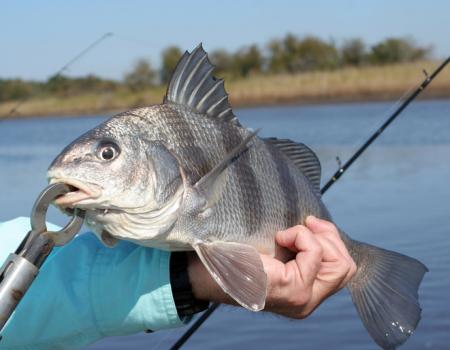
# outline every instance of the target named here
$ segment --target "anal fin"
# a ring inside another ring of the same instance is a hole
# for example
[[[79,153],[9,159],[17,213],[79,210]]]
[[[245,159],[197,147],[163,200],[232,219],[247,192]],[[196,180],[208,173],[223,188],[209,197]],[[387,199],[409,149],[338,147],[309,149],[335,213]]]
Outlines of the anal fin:
[[[267,277],[263,267],[262,261],[258,253],[254,247],[245,244],[230,242],[201,242],[194,244],[194,248],[203,263],[211,275],[223,290],[242,306],[252,311],[259,311],[264,308],[267,291]]]

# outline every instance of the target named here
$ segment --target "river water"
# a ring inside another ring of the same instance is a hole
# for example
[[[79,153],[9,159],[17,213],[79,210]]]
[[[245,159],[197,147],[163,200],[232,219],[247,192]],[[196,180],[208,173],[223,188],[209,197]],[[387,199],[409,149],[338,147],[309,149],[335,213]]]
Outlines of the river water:
[[[324,200],[339,225],[354,238],[406,254],[417,258],[427,265],[430,271],[425,277],[420,290],[420,299],[423,309],[422,319],[416,332],[402,349],[450,349],[450,100],[414,102],[385,133],[324,196]],[[278,349],[376,349],[360,322],[347,292],[343,291],[328,300],[307,320],[293,321],[266,313],[254,314],[234,307],[221,307],[186,344],[185,349],[247,349],[251,348]],[[254,128],[262,128],[260,135],[287,138],[303,142],[317,152],[323,167],[323,185],[337,168],[336,156],[345,161],[375,128],[382,123],[394,103],[359,103],[353,104],[266,107],[236,110],[243,125]],[[77,136],[104,120],[106,116],[90,116],[81,118],[46,118],[5,121],[0,123],[0,221],[28,214],[36,196],[46,184],[45,175],[47,166],[63,147]],[[89,349],[167,349],[185,329],[105,339],[89,347]],[[49,216],[52,221],[62,224],[65,220],[54,210]]]

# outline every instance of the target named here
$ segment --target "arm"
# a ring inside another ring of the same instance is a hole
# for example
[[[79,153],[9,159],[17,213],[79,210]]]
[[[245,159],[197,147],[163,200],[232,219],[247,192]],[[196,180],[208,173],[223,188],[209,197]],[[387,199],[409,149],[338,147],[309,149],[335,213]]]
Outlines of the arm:
[[[268,295],[266,303],[266,310],[293,318],[306,318],[325,299],[345,286],[356,271],[356,266],[344,245],[334,224],[309,216],[306,221],[306,226],[299,225],[282,232],[277,233],[276,240],[279,245],[292,251],[295,255],[294,259],[284,262],[265,255],[261,255],[268,278]],[[195,254],[190,253],[188,271],[195,298],[231,304],[235,304],[211,278]]]
[[[132,334],[149,329],[154,330],[182,325],[173,300],[169,274],[170,253],[142,247],[126,242],[121,242],[113,249],[103,246],[93,234],[78,235],[69,245],[54,250],[3,332],[3,338],[0,342],[0,349],[52,349],[64,347],[81,347],[106,336]],[[277,243],[296,253],[296,259],[284,263],[271,257],[262,256],[269,282],[267,310],[295,318],[303,318],[310,314],[326,297],[343,287],[354,272],[354,266],[334,226],[321,220],[307,219],[307,227],[298,226],[277,234]],[[213,281],[198,259],[192,253],[189,257],[188,271],[194,295],[199,299],[228,303],[233,303]],[[0,225],[0,260],[4,260],[8,254],[16,248],[29,228],[29,220],[23,218]]]
[[[80,234],[66,246],[55,249],[45,263],[31,288],[21,302],[2,333],[3,338],[0,342],[0,349],[51,349],[81,347],[106,336],[132,334],[149,329],[154,330],[182,325],[173,301],[169,279],[169,267],[170,253],[142,247],[126,242],[121,242],[113,249],[103,246],[93,234]],[[0,262],[16,248],[29,229],[29,219],[21,218],[0,225]]]

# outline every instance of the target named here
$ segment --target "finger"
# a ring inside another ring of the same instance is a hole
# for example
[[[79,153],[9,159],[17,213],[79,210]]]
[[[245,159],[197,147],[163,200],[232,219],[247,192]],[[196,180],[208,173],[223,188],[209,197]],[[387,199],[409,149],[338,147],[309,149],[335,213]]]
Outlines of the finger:
[[[305,226],[309,228],[312,232],[316,233],[325,233],[335,235],[339,235],[338,229],[337,228],[332,222],[318,218],[314,216],[311,215],[306,218],[305,222]]]
[[[301,225],[298,225],[287,229],[286,230],[277,232],[276,237],[276,242],[281,246],[297,253],[299,250],[296,246],[295,241],[296,243],[297,235],[302,232],[307,231],[311,233],[306,227]]]
[[[345,259],[340,251],[335,244],[331,240],[324,236],[318,235],[315,236],[316,239],[320,244],[322,248],[322,262],[337,262]]]
[[[352,259],[348,255],[348,258],[339,250],[334,241],[321,234],[316,234],[315,236],[322,246],[323,252],[321,268],[319,273],[324,276],[335,276],[331,279],[337,283],[335,289],[337,290],[343,287],[349,281],[356,271],[356,266]]]
[[[347,283],[353,276],[356,273],[357,267],[355,262],[351,256],[340,234],[338,229],[332,222],[324,220],[311,216],[306,219],[306,224],[309,228],[311,230],[318,235],[325,235],[339,250],[344,260],[341,265],[342,269],[347,269],[348,272],[344,280],[344,283]]]
[[[302,226],[300,226],[294,242],[294,246],[299,252],[296,256],[295,262],[296,262],[298,271],[303,282],[306,287],[311,287],[316,277],[321,265],[323,250],[321,245],[311,231]]]
[[[333,242],[340,251],[344,258],[350,261],[353,261],[350,256],[346,247],[340,236],[339,232],[336,226],[332,222],[328,221],[312,216],[308,216],[305,221],[305,225],[315,234],[319,234],[324,235]]]

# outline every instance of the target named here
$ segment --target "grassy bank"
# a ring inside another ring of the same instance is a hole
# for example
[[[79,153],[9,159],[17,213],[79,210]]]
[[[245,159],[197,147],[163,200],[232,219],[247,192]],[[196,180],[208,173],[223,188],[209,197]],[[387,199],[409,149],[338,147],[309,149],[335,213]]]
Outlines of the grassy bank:
[[[303,103],[397,99],[423,79],[422,68],[430,72],[437,66],[438,62],[418,62],[412,63],[372,67],[348,68],[333,71],[311,72],[292,75],[285,74],[279,75],[267,75],[253,76],[247,79],[226,81],[226,87],[229,92],[233,106],[249,106],[285,103]],[[19,109],[19,113],[14,117],[27,116],[52,115],[75,115],[101,113],[124,110],[128,108],[161,103],[166,87],[156,87],[136,94],[124,89],[112,92],[72,96],[61,98],[41,96],[27,100]],[[445,98],[450,97],[450,69],[446,69],[440,74],[423,95],[424,98]],[[8,116],[11,109],[16,105],[18,101],[11,101],[0,104],[0,117]]]

